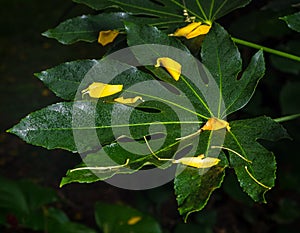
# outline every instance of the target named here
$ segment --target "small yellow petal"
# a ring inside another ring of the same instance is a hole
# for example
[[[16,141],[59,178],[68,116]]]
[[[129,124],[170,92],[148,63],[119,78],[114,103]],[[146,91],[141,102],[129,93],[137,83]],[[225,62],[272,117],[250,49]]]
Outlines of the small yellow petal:
[[[133,216],[135,217],[131,217],[127,222],[128,225],[133,225],[139,222],[142,218],[141,216]]]
[[[161,57],[163,58],[158,58],[155,67],[159,67],[160,66],[165,67],[165,68],[172,77],[177,81],[178,81],[181,74],[181,65],[176,61],[170,58],[166,57]]]
[[[230,131],[230,127],[228,122],[217,118],[210,118],[206,123],[201,129],[204,130],[217,130],[225,128],[229,131]]]
[[[211,27],[211,25],[207,25],[203,24],[200,22],[193,22],[182,28],[177,29],[174,34],[169,34],[169,36],[185,37],[188,39],[190,39],[196,37],[200,35],[204,35],[208,33]]]
[[[207,157],[205,159],[203,154],[196,157],[185,157],[174,161],[174,163],[178,163],[189,166],[197,168],[209,168],[216,165],[220,162],[220,159],[217,158]]]
[[[113,95],[123,90],[123,85],[116,85],[106,84],[99,82],[94,82],[87,88],[81,91],[82,94],[88,94],[93,98],[100,98],[108,96]]]
[[[170,36],[184,37],[190,33],[195,29],[201,25],[201,22],[195,22],[191,23],[184,27],[177,29],[174,34],[170,34]]]
[[[121,97],[114,99],[114,101],[119,103],[126,104],[133,104],[137,102],[139,100],[143,101],[142,97],[140,96],[135,96],[137,97],[129,98],[125,98],[124,100],[124,97]]]
[[[114,39],[118,36],[119,32],[118,30],[109,30],[105,31],[101,31],[99,32],[98,43],[99,43],[103,46],[104,46],[114,41]]]
[[[196,37],[200,35],[204,35],[208,33],[211,27],[210,25],[202,25],[198,27],[189,33],[185,36],[188,40],[189,39]]]

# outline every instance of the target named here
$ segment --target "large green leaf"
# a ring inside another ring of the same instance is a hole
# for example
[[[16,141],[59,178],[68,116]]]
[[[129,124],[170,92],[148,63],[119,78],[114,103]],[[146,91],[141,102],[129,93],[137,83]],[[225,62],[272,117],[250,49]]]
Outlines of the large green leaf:
[[[249,163],[236,154],[229,150],[230,158],[230,164],[234,169],[241,186],[243,189],[253,200],[261,202],[266,202],[264,194],[274,186],[276,167],[276,162],[273,153],[269,151],[256,141],[260,139],[273,141],[289,137],[285,129],[270,118],[266,117],[259,117],[245,120],[234,121],[230,123],[231,128],[230,132],[226,135],[225,147],[235,151],[249,161]]]
[[[120,205],[107,204],[98,202],[96,205],[95,210],[95,216],[97,225],[106,233],[122,233],[126,232],[137,233],[160,233],[162,232],[158,223],[153,218],[146,214],[139,211],[128,206]]]
[[[298,13],[295,13],[291,15],[285,16],[280,19],[283,19],[285,21],[290,28],[298,32],[300,32],[300,12],[296,12]]]
[[[274,185],[275,160],[273,154],[256,142],[257,139],[277,140],[288,135],[281,127],[270,119],[265,117],[247,120],[230,122],[231,130],[221,130],[201,133],[199,137],[189,137],[182,140],[175,139],[196,132],[207,119],[217,117],[221,119],[243,107],[250,99],[260,78],[264,73],[264,60],[261,50],[256,53],[239,79],[238,75],[241,71],[242,63],[239,52],[225,30],[216,23],[206,37],[201,50],[201,58],[205,66],[200,65],[180,41],[167,35],[154,27],[137,25],[131,22],[125,22],[125,27],[131,51],[142,66],[146,67],[151,73],[142,71],[127,64],[123,65],[119,60],[131,60],[130,53],[126,53],[117,60],[112,59],[108,56],[99,61],[79,61],[65,64],[38,74],[39,78],[47,84],[57,95],[69,100],[76,99],[72,102],[63,102],[52,105],[29,115],[18,124],[8,131],[17,135],[29,143],[50,149],[59,148],[81,153],[84,158],[83,164],[68,172],[61,185],[73,182],[92,182],[106,179],[116,174],[134,172],[146,165],[154,165],[164,169],[171,165],[170,160],[165,164],[154,156],[153,150],[158,157],[169,159],[178,156],[180,151],[191,146],[192,150],[185,153],[191,156],[202,154],[215,157],[220,154],[212,146],[229,148],[224,150],[230,152],[230,166],[234,168],[242,188],[256,201],[265,201],[264,193]],[[182,166],[178,166],[179,172],[174,183],[181,214],[187,217],[189,213],[203,209],[213,190],[220,186],[224,175],[224,170],[228,163],[226,157],[220,153],[221,162],[206,172],[190,168],[182,171]],[[81,96],[81,91],[94,81],[124,85],[122,92],[99,100]],[[174,59],[182,65],[182,74],[176,82],[163,67],[154,67],[157,58],[166,56]],[[113,99],[120,96],[129,97],[141,96],[144,101],[133,105],[116,104]],[[231,151],[233,150],[252,162],[247,162]],[[148,136],[150,146],[145,144],[144,136]],[[158,134],[164,140],[154,140]],[[61,87],[68,85],[68,93]],[[116,75],[110,80],[111,71]],[[116,53],[114,57],[119,57],[120,53]],[[91,171],[87,167],[92,167]]]
[[[183,9],[187,9],[191,15],[196,17],[203,21],[213,21],[218,18],[230,12],[235,9],[242,7],[248,4],[252,0],[230,0],[232,1],[224,0],[198,0],[194,1],[190,0],[181,1],[177,0],[167,0],[163,1],[159,0],[154,1],[148,0],[122,0],[118,1],[112,0],[105,1],[89,0],[74,0],[74,2],[86,4],[87,5],[94,9],[99,10],[111,7],[117,7],[125,11],[140,14],[146,14],[159,17],[167,17],[171,16],[175,18],[173,19],[183,18],[182,11],[183,13]]]
[[[187,9],[191,16],[195,16],[197,20],[211,22],[235,9],[242,7],[249,3],[252,0],[240,0],[230,1],[214,0],[208,1],[204,0],[192,1],[185,1],[186,5],[185,7],[181,1],[170,0],[161,2],[161,1],[142,0],[134,1],[130,0],[116,1],[111,0],[107,1],[81,0],[76,0],[75,2],[87,4],[89,6],[97,10],[101,10],[107,8],[116,7],[123,12],[104,13],[97,15],[85,15],[66,20],[53,29],[51,29],[43,33],[44,36],[57,39],[60,42],[64,44],[70,44],[79,41],[93,42],[97,40],[99,31],[113,29],[123,30],[123,25],[122,21],[128,21],[136,23],[141,23],[156,26],[163,29],[167,29],[168,32],[173,32],[177,27],[185,25],[185,17],[183,14],[183,9]]]

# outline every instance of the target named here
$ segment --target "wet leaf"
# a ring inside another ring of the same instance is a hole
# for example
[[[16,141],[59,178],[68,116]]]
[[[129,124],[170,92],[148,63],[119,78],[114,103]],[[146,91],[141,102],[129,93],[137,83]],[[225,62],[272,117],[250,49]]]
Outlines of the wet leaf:
[[[204,208],[214,190],[220,187],[225,175],[225,168],[227,165],[227,159],[223,154],[220,156],[221,160],[220,164],[219,164],[208,169],[197,169],[188,167],[176,176],[174,183],[175,192],[180,214],[183,216],[185,221],[187,221],[188,215],[196,211],[199,211]]]
[[[257,140],[261,139],[273,141],[276,141],[283,138],[290,138],[284,128],[270,118],[266,117],[259,117],[257,118],[234,121],[230,122],[231,128],[230,132],[226,134],[225,146],[240,154],[250,162],[246,161],[231,151],[228,151],[230,155],[230,164],[234,169],[242,189],[254,200],[260,202],[266,202],[265,197],[265,193],[274,186],[276,167],[276,163],[274,155],[260,144]]]
[[[296,12],[298,13],[294,13],[294,14],[282,17],[280,18],[285,21],[290,28],[298,32],[300,32],[300,12]]]
[[[74,100],[77,91],[80,84],[84,77],[92,67],[98,64],[98,61],[94,60],[77,60],[79,61],[68,62],[61,64],[57,66],[35,74],[35,76],[39,78],[45,85],[59,97],[66,100]]]
[[[128,20],[130,14],[122,13],[105,13],[97,15],[84,15],[67,20],[61,23],[56,27],[47,31],[41,34],[49,38],[53,38],[57,40],[63,44],[71,44],[79,41],[92,42],[97,41],[100,30],[101,31],[123,28],[122,20]]]
[[[105,1],[89,0],[74,0],[74,2],[81,3],[85,4],[92,8],[97,10],[101,10],[110,7],[114,7],[125,11],[137,14],[143,14],[150,15],[158,17],[157,22],[161,22],[161,18],[163,19],[167,17],[173,18],[173,21],[168,22],[173,24],[182,19],[184,19],[183,10],[186,9],[190,14],[190,16],[194,16],[202,21],[212,21],[223,16],[236,9],[244,6],[248,4],[251,0],[234,0],[230,1],[216,0],[207,0],[189,1],[185,1],[185,7],[181,1],[169,0],[164,1],[138,0],[133,2],[129,0],[123,0],[116,2],[112,0]]]

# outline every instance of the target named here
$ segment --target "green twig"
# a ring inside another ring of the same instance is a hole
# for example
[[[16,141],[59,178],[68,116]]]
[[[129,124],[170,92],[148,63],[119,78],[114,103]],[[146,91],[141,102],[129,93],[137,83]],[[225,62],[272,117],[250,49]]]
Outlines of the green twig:
[[[274,119],[274,121],[278,122],[278,123],[287,121],[295,119],[300,117],[300,113],[298,114],[296,114],[282,117]]]
[[[251,42],[245,41],[237,38],[233,38],[232,36],[232,40],[236,43],[240,44],[257,49],[260,49],[266,52],[277,55],[283,57],[300,62],[300,57],[295,55],[293,55],[288,53],[273,49],[259,45]]]

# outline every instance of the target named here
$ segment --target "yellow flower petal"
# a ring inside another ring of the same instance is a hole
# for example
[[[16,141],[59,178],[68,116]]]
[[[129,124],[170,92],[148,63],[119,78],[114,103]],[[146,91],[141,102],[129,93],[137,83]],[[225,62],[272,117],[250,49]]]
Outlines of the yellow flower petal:
[[[99,82],[94,82],[87,88],[81,91],[82,94],[88,94],[93,98],[100,98],[112,95],[122,91],[123,87],[123,85],[116,85],[106,84]]]
[[[133,225],[139,222],[142,218],[141,216],[133,216],[135,217],[131,217],[127,222],[128,225]]]
[[[178,163],[189,166],[197,168],[209,168],[216,165],[220,162],[220,159],[217,158],[207,157],[205,159],[203,154],[196,157],[185,157],[174,161],[174,163]]]
[[[140,96],[135,96],[137,97],[129,98],[125,98],[124,100],[124,97],[121,97],[114,99],[114,101],[119,103],[126,104],[133,104],[137,102],[139,100],[143,101],[142,97]]]
[[[206,123],[201,129],[204,130],[217,130],[225,128],[229,131],[230,131],[230,127],[228,122],[217,118],[210,118]]]
[[[184,27],[177,29],[174,34],[170,34],[170,36],[185,37],[195,29],[201,25],[201,22],[194,22],[192,23],[191,23]]]
[[[174,34],[169,34],[169,36],[185,37],[188,39],[190,39],[196,37],[200,35],[204,35],[208,33],[211,27],[211,25],[207,25],[203,24],[200,22],[193,22],[182,28],[177,29]]]
[[[172,77],[177,81],[178,81],[181,74],[181,65],[179,63],[172,59],[167,57],[161,57],[163,58],[158,58],[155,67],[159,67],[160,66],[165,67],[165,68]]]
[[[109,30],[105,31],[101,31],[99,32],[98,43],[99,43],[103,46],[104,46],[114,41],[114,39],[118,36],[119,32],[118,30]]]
[[[210,25],[202,25],[198,27],[194,30],[189,33],[185,36],[188,40],[189,39],[196,37],[200,35],[204,35],[208,33],[211,27]]]

